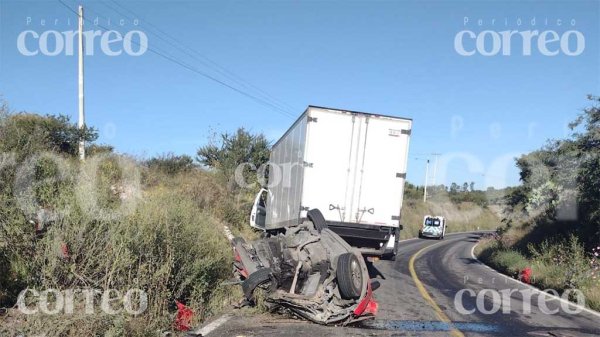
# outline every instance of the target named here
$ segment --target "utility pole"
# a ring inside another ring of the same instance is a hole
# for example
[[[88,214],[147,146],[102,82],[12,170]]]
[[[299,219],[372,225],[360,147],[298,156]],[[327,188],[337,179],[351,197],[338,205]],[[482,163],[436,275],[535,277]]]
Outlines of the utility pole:
[[[423,201],[426,202],[427,196],[427,190],[428,180],[428,176],[429,160],[427,160],[426,167],[425,179],[424,190]]]
[[[78,14],[78,27],[79,31],[78,38],[78,99],[79,97],[78,107],[79,113],[78,126],[80,130],[84,129],[85,125],[84,100],[84,78],[83,55],[84,51],[83,40],[83,7],[80,4]],[[79,144],[79,157],[81,161],[85,160],[85,141],[82,139],[80,139]]]

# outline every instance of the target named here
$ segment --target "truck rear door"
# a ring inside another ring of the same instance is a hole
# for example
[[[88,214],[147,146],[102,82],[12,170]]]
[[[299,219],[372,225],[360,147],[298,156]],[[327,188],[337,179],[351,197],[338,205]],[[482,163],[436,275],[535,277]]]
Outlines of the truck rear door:
[[[351,212],[354,222],[398,227],[399,223],[399,217],[402,204],[404,185],[406,178],[408,148],[411,126],[411,121],[371,115],[361,116],[364,129],[364,136],[359,144],[361,148],[360,155],[356,163],[356,179],[354,183],[356,192],[353,196],[352,208]]]
[[[411,120],[319,108],[310,108],[307,128],[306,146],[302,204],[306,208],[319,208],[327,221],[398,226],[404,188]]]
[[[349,187],[353,180],[350,168],[355,160],[355,155],[353,151],[356,136],[353,115],[313,108],[310,112],[307,128],[305,163],[303,182],[302,206],[304,206],[303,217],[308,209],[318,208],[323,214],[327,221],[347,221],[348,217],[346,209],[346,197],[349,192]]]

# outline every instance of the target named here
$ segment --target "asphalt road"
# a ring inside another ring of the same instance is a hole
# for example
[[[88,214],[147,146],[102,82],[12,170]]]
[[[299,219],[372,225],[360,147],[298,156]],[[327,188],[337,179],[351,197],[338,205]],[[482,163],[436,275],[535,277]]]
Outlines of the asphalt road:
[[[207,336],[296,336],[300,335],[321,336],[518,336],[600,336],[600,315],[585,311],[573,313],[577,308],[557,299],[545,296],[529,287],[498,274],[472,257],[472,250],[481,233],[465,233],[461,234],[448,234],[443,241],[419,239],[403,241],[396,261],[379,261],[374,263],[372,273],[382,285],[374,292],[379,303],[379,312],[375,320],[364,322],[357,326],[347,327],[326,327],[280,316],[235,314],[213,329]],[[502,302],[502,294],[512,293]],[[540,297],[547,299],[540,301]]]

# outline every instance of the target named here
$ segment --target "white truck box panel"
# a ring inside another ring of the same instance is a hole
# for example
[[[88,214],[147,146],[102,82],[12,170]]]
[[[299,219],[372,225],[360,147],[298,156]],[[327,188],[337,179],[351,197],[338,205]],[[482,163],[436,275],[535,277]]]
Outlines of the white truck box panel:
[[[282,137],[273,147],[270,160],[272,164],[269,171],[269,188],[271,195],[267,200],[267,207],[266,228],[268,229],[297,224],[299,220],[302,194],[302,184],[304,172],[304,156],[306,141],[306,135],[307,115],[303,114]]]
[[[368,224],[393,227],[398,227],[404,187],[410,133],[412,121],[407,119],[310,106],[305,112],[273,147],[271,162],[280,169],[271,167],[269,179],[271,196],[268,200],[266,228],[272,229],[299,223],[308,209],[319,208],[327,221]]]

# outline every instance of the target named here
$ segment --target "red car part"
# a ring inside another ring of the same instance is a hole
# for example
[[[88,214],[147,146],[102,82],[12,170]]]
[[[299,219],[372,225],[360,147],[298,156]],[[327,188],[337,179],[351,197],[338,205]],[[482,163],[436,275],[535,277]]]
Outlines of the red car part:
[[[373,293],[370,281],[367,286],[367,292],[365,296],[359,303],[353,312],[355,316],[361,316],[370,314],[371,315],[376,315],[378,308],[378,304],[373,297]]]

